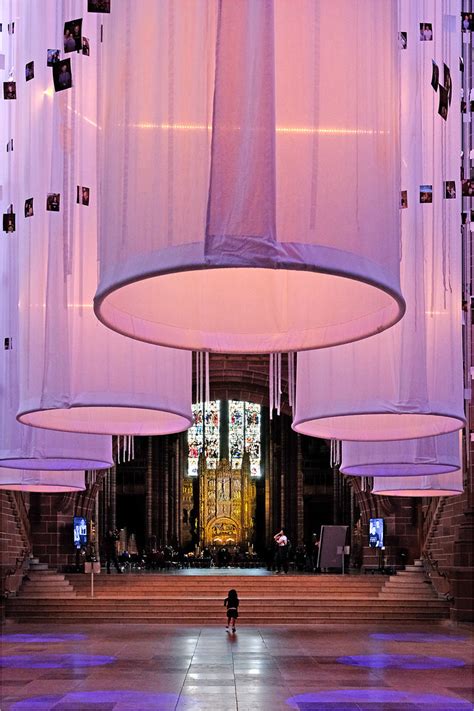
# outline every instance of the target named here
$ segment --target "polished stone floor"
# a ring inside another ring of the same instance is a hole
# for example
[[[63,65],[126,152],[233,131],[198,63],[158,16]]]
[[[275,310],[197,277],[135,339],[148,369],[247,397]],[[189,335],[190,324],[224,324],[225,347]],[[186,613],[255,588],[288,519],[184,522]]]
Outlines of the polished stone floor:
[[[291,708],[303,711],[347,711],[419,709],[426,711],[466,711],[474,708],[473,673],[473,636],[470,628],[450,625],[382,628],[325,626],[289,627],[280,626],[252,628],[242,624],[235,635],[227,633],[223,627],[178,627],[151,625],[23,625],[8,623],[2,629],[0,663],[1,711],[166,711],[185,709],[219,711],[278,711]]]

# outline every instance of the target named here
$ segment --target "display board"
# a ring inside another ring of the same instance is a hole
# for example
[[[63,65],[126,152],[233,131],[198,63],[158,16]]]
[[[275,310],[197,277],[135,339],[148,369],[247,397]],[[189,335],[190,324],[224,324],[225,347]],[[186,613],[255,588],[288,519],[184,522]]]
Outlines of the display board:
[[[338,525],[323,525],[321,528],[320,542],[318,554],[318,567],[322,569],[329,568],[343,568],[342,554],[337,550],[344,550],[347,534],[348,526]]]

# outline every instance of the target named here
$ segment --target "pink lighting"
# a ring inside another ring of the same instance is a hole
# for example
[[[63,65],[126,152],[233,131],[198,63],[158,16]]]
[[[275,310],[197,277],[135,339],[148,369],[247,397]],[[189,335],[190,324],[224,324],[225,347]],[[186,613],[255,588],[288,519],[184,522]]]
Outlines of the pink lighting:
[[[456,471],[461,467],[461,455],[460,436],[458,432],[431,437],[398,441],[372,442],[364,441],[360,442],[346,441],[342,443],[342,459],[340,469],[342,473],[353,476],[359,476],[383,478],[404,477],[428,477]]]
[[[107,186],[100,208],[100,279],[94,306],[99,319],[112,329],[138,340],[185,349],[250,353],[308,349],[355,341],[386,329],[400,319],[405,308],[399,285],[398,52],[396,3],[356,3],[346,0],[330,3],[297,0],[188,3],[162,3],[145,0],[139,3],[117,3],[109,17],[103,45],[104,111],[100,121],[101,171]],[[145,37],[153,26],[153,42],[116,43],[116,36]],[[362,27],[366,41],[359,42],[355,26]],[[364,97],[355,78],[363,77]]]
[[[401,0],[401,29],[409,34],[407,48],[400,50],[401,72],[401,182],[399,186],[402,254],[401,265],[401,284],[407,307],[404,318],[390,329],[359,342],[298,354],[296,405],[293,427],[298,432],[317,437],[347,441],[400,440],[439,435],[459,430],[464,424],[464,409],[461,294],[462,290],[462,261],[459,222],[461,203],[459,176],[459,157],[461,153],[461,133],[459,129],[460,74],[457,70],[459,65],[460,25],[452,26],[445,15],[439,15],[431,41],[419,41],[419,26],[423,21],[424,4]],[[439,115],[431,81],[433,58],[442,69],[445,62],[451,68],[452,86],[452,105],[447,122]],[[446,187],[448,181],[457,181],[457,192],[447,200]],[[405,203],[401,201],[401,191],[406,191]],[[422,193],[419,187],[433,186]]]
[[[73,90],[44,99],[51,91],[51,69],[39,61],[34,81],[18,102],[14,117],[17,145],[13,158],[15,169],[15,201],[20,204],[25,195],[35,195],[35,216],[22,222],[19,247],[20,269],[20,397],[18,420],[26,425],[70,432],[131,435],[169,434],[186,430],[192,422],[191,403],[191,353],[162,348],[129,339],[113,332],[98,321],[93,311],[93,299],[97,284],[98,263],[97,240],[101,194],[109,194],[108,176],[99,177],[97,163],[100,117],[98,97],[107,84],[99,73],[100,62],[94,57],[72,56]],[[35,51],[42,56],[50,27],[70,19],[56,3],[20,5],[24,11],[15,36],[15,65],[22,66]],[[46,211],[41,203],[48,184],[61,191],[60,213]],[[84,14],[84,30],[92,45],[100,51],[99,26],[94,15]],[[116,203],[117,214],[122,216],[125,207]]]
[[[0,490],[3,489],[18,491],[42,493],[58,493],[78,491],[82,491],[86,489],[85,477],[85,473],[80,471],[38,471],[0,468]]]

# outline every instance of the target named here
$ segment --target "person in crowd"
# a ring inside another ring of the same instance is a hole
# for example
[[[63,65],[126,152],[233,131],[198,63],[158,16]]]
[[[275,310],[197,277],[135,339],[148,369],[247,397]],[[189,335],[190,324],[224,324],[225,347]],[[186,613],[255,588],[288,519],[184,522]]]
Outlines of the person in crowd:
[[[107,574],[111,573],[110,567],[112,562],[113,563],[118,573],[122,573],[119,564],[116,553],[116,542],[119,538],[119,535],[117,531],[112,531],[110,528],[106,535],[104,540],[105,548],[106,560]]]
[[[228,595],[224,601],[224,606],[227,611],[227,621],[226,630],[228,631],[232,628],[232,633],[236,633],[236,621],[238,617],[239,598],[236,589],[230,589]]]
[[[281,573],[283,567],[283,572],[288,575],[289,563],[289,541],[286,535],[285,529],[283,527],[274,537],[277,547],[277,574]]]

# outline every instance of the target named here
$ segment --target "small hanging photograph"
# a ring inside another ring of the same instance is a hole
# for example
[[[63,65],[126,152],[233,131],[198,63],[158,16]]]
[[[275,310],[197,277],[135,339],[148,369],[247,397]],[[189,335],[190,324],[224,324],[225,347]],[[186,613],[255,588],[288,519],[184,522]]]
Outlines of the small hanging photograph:
[[[82,39],[82,54],[86,56],[90,56],[90,43],[88,38],[84,37]]]
[[[77,203],[80,204],[87,206],[89,205],[90,195],[90,190],[88,187],[82,186],[77,186]]]
[[[455,181],[446,181],[445,184],[445,199],[455,199],[456,197],[456,186]]]
[[[399,41],[400,49],[404,50],[407,49],[407,32],[399,32]]]
[[[46,206],[46,210],[49,211],[59,212],[60,208],[60,194],[54,193],[49,193],[47,196]]]
[[[462,31],[466,32],[470,32],[474,31],[474,13],[470,12],[461,12],[461,20]]]
[[[82,18],[70,21],[64,23],[64,52],[67,53],[75,51],[82,51]]]
[[[26,81],[31,81],[34,77],[34,61],[31,61],[25,65],[25,77]]]
[[[33,204],[33,198],[30,198],[25,200],[24,212],[25,218],[31,217],[34,215]]]
[[[11,233],[15,232],[16,224],[15,213],[8,212],[3,214],[3,231],[7,233]]]
[[[444,87],[440,85],[439,88],[439,99],[438,112],[442,118],[446,121],[448,116],[448,92]]]
[[[13,142],[13,138],[10,138],[6,145],[6,152],[14,151],[13,150],[14,146]]]
[[[439,84],[439,68],[435,61],[433,59],[432,61],[432,71],[431,86],[433,87],[434,91],[437,91]]]
[[[4,350],[11,350],[13,346],[12,339],[11,337],[5,337],[4,340]]]
[[[443,70],[444,78],[443,85],[447,92],[448,104],[449,105],[451,104],[452,94],[452,80],[449,67],[445,64],[443,64]]]
[[[57,92],[68,89],[72,87],[72,76],[70,59],[65,59],[58,62],[53,65],[53,79],[55,91]]]
[[[420,188],[420,203],[426,204],[427,203],[432,203],[432,185],[421,185]]]
[[[16,89],[16,82],[12,81],[8,81],[10,82],[4,82],[3,85],[3,91],[4,99],[7,100],[13,100],[17,98]]]
[[[462,196],[465,197],[473,197],[474,195],[474,180],[467,179],[463,179],[465,180],[462,180]]]
[[[405,191],[401,191],[400,198],[400,209],[405,209],[408,207],[408,203],[407,190],[403,190]]]
[[[48,49],[47,52],[47,67],[51,67],[56,63],[60,61],[60,50],[58,49]]]
[[[103,13],[110,13],[111,0],[88,0],[88,12]]]
[[[420,23],[420,41],[431,41],[433,40],[433,36],[432,25],[431,23]]]

